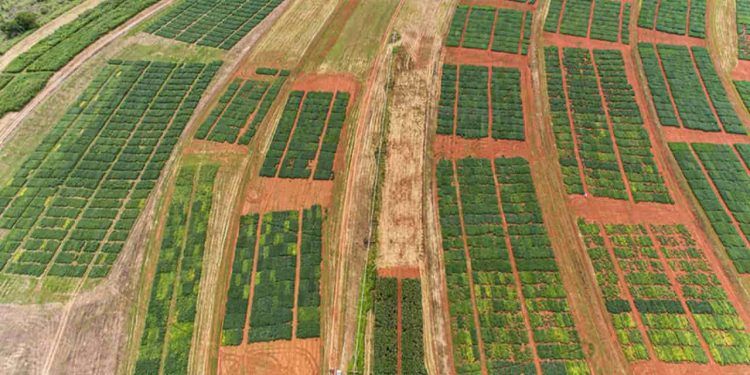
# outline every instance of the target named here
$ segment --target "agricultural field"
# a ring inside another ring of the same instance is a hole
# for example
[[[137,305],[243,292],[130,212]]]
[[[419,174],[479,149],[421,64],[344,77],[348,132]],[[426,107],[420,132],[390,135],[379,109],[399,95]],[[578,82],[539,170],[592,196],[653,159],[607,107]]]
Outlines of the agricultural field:
[[[708,132],[722,132],[736,134],[747,134],[745,127],[737,115],[720,80],[707,50],[702,47],[690,47],[673,45],[640,43],[638,48],[647,78],[649,90],[661,124],[665,126],[680,127]]]
[[[473,139],[490,137],[494,139],[516,140],[523,141],[525,137],[523,109],[521,94],[521,72],[515,68],[475,66],[471,65],[447,65],[443,65],[437,132],[442,135],[455,135],[460,137]]]
[[[580,219],[578,225],[597,276],[597,281],[619,343],[627,359],[634,362],[654,359],[667,363],[707,363],[710,357],[721,366],[750,363],[750,334],[737,311],[739,307],[730,298],[702,249],[684,225],[634,225],[593,223]],[[702,348],[708,346],[708,353]]]
[[[0,227],[9,231],[2,240],[1,263],[3,272],[38,277],[49,275],[73,277],[105,277],[113,265],[176,143],[204,91],[217,71],[219,64],[175,63],[140,61],[112,61],[97,76],[37,148],[33,151],[0,194]]]
[[[418,375],[427,373],[424,363],[422,300],[422,293],[419,279],[381,277],[376,280],[374,302],[373,357],[372,372],[379,374],[393,374],[397,373]]]
[[[589,373],[557,266],[542,218],[528,164],[523,158],[489,160],[481,159],[441,160],[437,166],[437,194],[448,297],[455,369],[457,373],[478,373],[482,368],[490,372],[525,373]]]
[[[631,9],[631,2],[612,0],[551,0],[549,10],[544,27],[545,32],[555,33],[617,43],[629,43],[628,23]]]
[[[156,0],[114,0],[103,2],[92,9],[85,12],[73,21],[61,27],[10,62],[0,74],[0,116],[20,110],[42,90],[54,73],[62,68],[87,47],[106,34],[156,2]]]
[[[239,234],[234,254],[221,335],[221,346],[236,346],[269,341],[316,338],[320,336],[320,286],[322,251],[322,227],[323,211],[320,205],[298,211],[284,211],[245,215],[240,220]]]
[[[210,114],[203,122],[194,137],[198,139],[205,139],[215,142],[247,145],[253,138],[259,126],[265,118],[272,104],[275,100],[289,73],[288,71],[280,71],[273,69],[261,69],[257,72],[273,77],[272,81],[258,80],[247,80],[235,79],[221,96],[218,102]]]
[[[331,180],[334,176],[333,166],[351,95],[347,92],[300,91],[296,90],[289,95],[281,117],[276,127],[276,131],[260,172],[261,176],[297,179]]]
[[[622,53],[616,50],[593,50],[551,47],[545,47],[545,55],[552,122],[565,184],[568,194],[591,194],[595,196],[640,202],[672,203],[672,201],[653,158],[651,142],[645,128],[640,109],[636,103],[633,90],[626,76]]]
[[[743,273],[750,273],[750,223],[747,216],[747,206],[750,202],[750,174],[747,169],[750,164],[750,146],[745,144],[729,145],[696,143],[692,144],[682,143],[670,143],[670,148],[694,195],[700,204],[738,272]]]
[[[646,29],[650,29],[671,34],[690,36],[702,39],[706,37],[706,0],[674,0],[670,1],[652,0],[644,0],[642,4],[640,14],[638,20],[638,27]]]
[[[189,365],[196,316],[198,297],[200,291],[209,217],[212,205],[212,194],[218,166],[209,164],[182,166],[176,179],[175,190],[170,203],[164,226],[156,272],[152,284],[147,316],[140,343],[134,374],[165,374],[186,373]]]
[[[0,2],[0,24],[4,24],[13,23],[18,15],[28,13],[33,15],[36,27],[24,31],[16,30],[8,34],[4,32],[0,34],[0,55],[4,54],[10,48],[39,27],[43,26],[84,1],[82,0],[4,0]]]
[[[146,31],[163,37],[188,43],[224,49],[229,50],[261,22],[277,7],[281,4],[283,0],[235,0],[219,1],[205,0],[193,1],[183,0],[171,8],[148,27]]]
[[[458,47],[526,55],[530,41],[532,19],[534,14],[532,8],[523,11],[514,9],[482,6],[459,5],[455,11],[445,43],[446,47]]]

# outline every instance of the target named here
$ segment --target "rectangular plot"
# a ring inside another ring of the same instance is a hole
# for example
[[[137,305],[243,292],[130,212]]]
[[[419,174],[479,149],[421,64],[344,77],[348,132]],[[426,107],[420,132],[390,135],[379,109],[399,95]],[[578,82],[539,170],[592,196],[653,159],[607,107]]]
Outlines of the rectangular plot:
[[[512,9],[481,6],[458,5],[445,43],[449,47],[459,47],[494,51],[515,54],[526,54],[531,32],[531,20],[534,11],[523,11]]]
[[[679,127],[680,125],[672,102],[672,98],[668,90],[667,82],[662,70],[654,45],[651,44],[639,43],[638,48],[644,70],[651,95],[652,101],[656,109],[661,125]]]
[[[621,1],[596,0],[591,26],[590,38],[600,40],[614,42],[618,42],[620,27],[620,19]],[[627,28],[627,19],[623,18],[624,27]]]
[[[492,34],[493,26],[495,18],[496,10],[495,8],[475,6],[471,8],[463,37],[462,47],[480,49],[488,49],[490,46],[490,41]]]
[[[716,111],[725,132],[737,134],[747,134],[746,130],[742,122],[738,117],[733,107],[728,98],[723,85],[715,69],[711,58],[707,50],[702,47],[691,47],[695,62],[711,101]]]
[[[566,0],[562,15],[559,32],[563,34],[582,37],[586,37],[588,33],[591,9],[595,2],[594,0]]]
[[[212,165],[182,167],[178,176],[175,189],[167,216],[156,273],[152,285],[145,327],[142,335],[135,373],[163,373],[182,373],[187,372],[197,307],[197,301],[200,288],[205,241],[212,201],[213,182],[219,167]]]
[[[48,137],[18,172],[18,184],[12,182],[3,192],[3,211],[0,215],[0,225],[14,233],[3,240],[2,248],[7,255],[22,250],[33,243],[37,225],[53,223],[46,218],[66,217],[72,220],[46,227],[45,231],[56,230],[55,244],[44,248],[53,253],[60,249],[79,253],[81,265],[87,266],[91,260],[82,253],[97,253],[105,248],[116,253],[129,232],[163,167],[176,141],[191,115],[200,97],[218,68],[218,64],[184,64],[137,62],[116,62],[91,84],[96,89],[86,91],[79,100],[86,100],[84,108],[76,105],[55,127]],[[31,274],[37,276],[44,274],[47,264],[29,267],[10,263],[6,272]],[[53,264],[48,273],[63,276],[81,276],[87,267],[73,269],[57,263]],[[91,277],[105,277],[112,264],[96,264],[91,267]],[[28,205],[33,202],[49,200],[53,202],[87,202],[70,207],[64,206]],[[23,188],[44,185],[44,189],[34,189],[23,195],[18,194]],[[99,220],[94,228],[87,219]]]

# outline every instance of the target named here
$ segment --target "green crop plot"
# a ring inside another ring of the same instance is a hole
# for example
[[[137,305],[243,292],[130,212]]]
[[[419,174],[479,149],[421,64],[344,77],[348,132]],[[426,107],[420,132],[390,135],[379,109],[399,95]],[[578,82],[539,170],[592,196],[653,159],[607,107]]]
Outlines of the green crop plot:
[[[627,43],[628,25],[630,4],[612,0],[551,0],[549,12],[544,27],[544,31],[580,37],[587,37],[598,40]]]
[[[53,33],[36,43],[28,50],[11,61],[5,69],[0,82],[8,79],[4,77],[13,76],[12,80],[0,89],[0,117],[7,113],[20,110],[38,94],[46,85],[51,76],[67,64],[77,55],[87,47],[103,36],[140,12],[156,2],[156,0],[111,0],[103,2],[89,11],[85,12],[73,21],[62,26]]]
[[[455,135],[466,138],[485,138],[491,135],[493,139],[525,140],[523,109],[521,94],[521,72],[514,68],[474,66],[470,65],[444,65],[443,70],[437,133],[445,135]]]
[[[622,175],[626,178],[633,200],[643,202],[672,203],[671,198],[653,159],[650,140],[644,126],[640,110],[635,101],[634,92],[628,81],[621,52],[614,50],[589,50],[567,48],[563,50],[562,66],[557,47],[546,47],[548,86],[553,125],[565,184],[569,194],[584,194],[584,180],[590,194],[597,196],[619,199],[629,199]],[[600,99],[600,88],[604,98]],[[569,111],[565,101],[569,101]],[[580,174],[583,170],[583,182]]]
[[[651,29],[672,34],[683,35],[700,38],[705,38],[706,5],[706,0],[644,0],[642,6],[638,21],[638,26],[642,28]]]
[[[220,98],[217,104],[208,117],[202,124],[195,135],[196,139],[207,139],[214,142],[235,143],[246,145],[252,140],[260,124],[265,118],[286,79],[288,72],[284,72],[272,81],[235,79]]]
[[[714,229],[739,273],[750,273],[750,251],[747,240],[750,235],[750,218],[747,214],[750,201],[750,178],[745,169],[750,159],[750,148],[746,145],[736,145],[736,152],[730,145],[671,143],[670,148],[682,171],[692,191],[708,217]]]
[[[707,363],[709,354],[720,365],[750,363],[750,351],[747,347],[750,338],[741,319],[704,253],[697,245],[689,231],[681,225],[602,225],[579,220],[579,229],[584,239],[589,257],[597,274],[597,281],[623,352],[630,361],[648,360],[652,351],[660,362],[690,362]],[[701,339],[709,346],[709,353],[705,353],[701,347]],[[641,335],[641,330],[646,331],[647,337]]]
[[[572,318],[566,295],[536,197],[528,163],[523,158],[509,159],[465,159],[454,162],[442,160],[437,165],[438,200],[445,265],[456,371],[461,374],[478,372],[481,368],[479,339],[485,349],[486,367],[490,373],[535,373],[534,354],[540,359],[543,373],[572,373],[583,374],[589,372]],[[474,326],[473,311],[479,315],[479,326]]]
[[[275,9],[284,1],[280,0],[183,0],[160,17],[147,28],[148,32],[167,38],[174,39],[191,44],[195,44],[224,49],[230,49],[267,17]]]
[[[308,209],[296,211],[271,212],[263,215],[253,214],[242,217],[234,256],[223,324],[221,344],[225,346],[236,346],[244,343],[263,342],[296,338],[312,338],[320,336],[320,269],[322,249],[322,210],[319,205]],[[293,309],[296,304],[297,309],[295,333]],[[294,290],[296,282],[298,291],[296,303]],[[248,310],[250,301],[252,308]],[[245,333],[247,338],[243,341]]]
[[[166,219],[156,272],[151,288],[151,295],[144,329],[141,340],[135,374],[174,374],[187,372],[193,336],[198,296],[200,289],[204,251],[212,200],[213,183],[218,169],[215,165],[183,166],[178,175],[174,192]]]
[[[707,50],[702,47],[689,47],[659,44],[656,49],[652,44],[640,43],[639,49],[653,100],[661,123],[666,126],[678,126],[677,115],[681,119],[683,126],[689,129],[714,132],[722,131],[737,134],[746,134],[746,129],[732,107],[725,90],[717,74]],[[678,110],[675,114],[672,100]],[[715,116],[713,110],[717,111]]]
[[[528,48],[531,31],[532,11],[523,11],[512,9],[483,6],[459,5],[452,20],[450,30],[445,42],[447,47],[459,47],[526,55]]]
[[[199,100],[220,64],[179,64],[147,61],[131,62],[115,61],[105,67],[18,170],[11,181],[0,192],[0,227],[9,231],[0,244],[0,263],[7,273],[37,276],[50,275],[80,277],[88,273],[89,277],[105,277],[117,257],[173,149]]]
[[[373,337],[374,346],[373,351],[373,373],[384,374],[402,373],[407,374],[427,374],[424,362],[424,357],[422,304],[422,295],[419,279],[378,278],[376,284],[374,302],[374,311],[375,319]],[[399,326],[401,335],[401,352],[398,351]],[[400,317],[398,314],[399,306],[402,312]],[[402,293],[399,300],[399,287]],[[401,368],[398,367],[400,358]]]
[[[334,177],[333,166],[341,132],[345,121],[350,95],[346,92],[309,92],[295,91],[290,94],[260,173],[264,177],[296,178],[305,179],[312,177],[316,180],[330,180]]]

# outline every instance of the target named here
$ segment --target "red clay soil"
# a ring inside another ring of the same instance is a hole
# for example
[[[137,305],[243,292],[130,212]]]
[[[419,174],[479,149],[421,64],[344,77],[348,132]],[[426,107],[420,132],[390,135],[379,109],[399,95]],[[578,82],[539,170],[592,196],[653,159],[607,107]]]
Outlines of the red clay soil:
[[[256,343],[248,345],[219,347],[218,374],[235,375],[241,374],[252,375],[275,375],[279,374],[290,375],[306,375],[318,373],[320,366],[320,338],[308,339],[285,341],[277,341],[265,343]]]
[[[657,5],[656,3],[655,9],[652,27],[651,29],[656,29],[657,25],[657,22],[661,4],[661,0],[657,0]]]
[[[215,154],[220,153],[245,154],[249,152],[248,146],[244,145],[215,142],[206,140],[192,139],[185,147],[183,152],[185,155],[196,154]]]
[[[587,38],[555,33],[545,32],[543,37],[545,45],[553,45],[565,48],[567,47],[572,48],[599,49],[611,49],[624,51],[629,48],[629,46],[615,42],[604,41]]]
[[[750,81],[750,61],[744,60],[739,60],[731,75],[732,80]]]
[[[498,211],[501,217],[506,246],[508,252],[509,260],[515,282],[516,290],[523,317],[528,339],[528,344],[531,348],[533,359],[537,373],[542,373],[540,360],[538,354],[532,327],[527,309],[524,293],[516,262],[507,222],[502,203],[502,198],[500,190],[500,184],[498,183],[496,165],[493,159],[491,165],[498,209]]]
[[[350,99],[350,103],[354,102],[359,90],[359,85],[355,76],[348,73],[342,73],[338,74],[304,74],[295,78],[292,88],[292,90],[309,91],[327,91],[331,92],[340,91],[346,91],[351,95]]]
[[[445,49],[444,63],[457,65],[466,64],[475,65],[494,66],[524,68],[528,68],[529,64],[527,56],[500,52],[496,52],[488,50],[481,50],[465,48],[455,48],[451,47]]]
[[[587,34],[586,34],[588,38],[590,38],[591,32],[592,21],[594,13],[595,5],[596,5],[596,1],[591,1],[589,17],[588,18]]]
[[[530,153],[528,143],[521,141],[499,140],[490,138],[474,139],[467,139],[455,136],[438,135],[435,139],[433,146],[434,154],[437,159],[459,159],[467,157],[484,158],[491,159],[501,157],[523,157],[528,159]]]
[[[481,371],[483,375],[487,375],[488,371],[482,336],[479,316],[477,307],[475,290],[472,267],[464,219],[460,185],[457,178],[457,167],[455,161],[452,162],[453,174],[453,182],[456,192],[457,203],[459,214],[459,218],[461,229],[462,240],[464,247],[464,254],[466,261],[467,272],[466,273],[469,286],[472,307],[473,317],[476,334],[477,344],[480,356]]]
[[[655,224],[670,224],[683,223],[689,220],[689,215],[687,215],[683,209],[675,205],[641,202],[643,203],[637,203],[621,200],[588,196],[572,195],[568,197],[568,205],[576,216],[604,223],[608,223],[612,222],[633,224],[645,222]]]
[[[685,31],[685,35],[689,35],[690,26],[691,22],[690,23],[691,5],[691,1],[693,0],[687,0],[687,2],[686,9],[687,7],[686,16]],[[708,9],[712,8],[711,6],[707,6]],[[704,15],[704,20],[705,22],[706,18]]]
[[[564,16],[567,3],[567,0],[562,0],[561,8],[560,13],[558,17],[555,33],[559,32],[561,25],[563,16]]]
[[[622,43],[622,39],[623,29],[628,27],[629,25],[629,20],[623,20],[626,1],[622,1],[621,3],[619,17],[618,41],[618,42]],[[627,21],[627,23],[622,23],[625,21]]]
[[[257,182],[250,185],[246,191],[244,198],[243,215],[252,212],[265,212],[272,211],[293,210],[318,204],[328,208],[331,204],[333,187],[333,181],[323,180],[312,180],[269,178],[259,178]]]
[[[726,144],[750,143],[750,138],[746,135],[734,134],[718,132],[704,132],[704,131],[681,128],[662,126],[660,130],[663,134],[666,141],[669,142],[707,143]]]
[[[617,161],[620,174],[627,193],[628,198],[631,202],[634,200],[630,186],[630,182],[627,177],[620,153],[618,144],[614,132],[614,125],[609,112],[609,108],[602,86],[601,79],[596,62],[594,57],[593,50],[589,50],[589,54],[596,79],[602,106],[607,121],[608,129],[613,148]]]
[[[486,6],[500,8],[513,9],[521,11],[531,10],[532,11],[536,9],[536,5],[532,4],[528,4],[507,0],[462,0],[459,2],[463,5]]]
[[[671,34],[650,29],[638,28],[637,31],[637,38],[639,42],[656,43],[689,46],[696,46],[707,47],[707,42],[703,39],[681,35]]]
[[[386,277],[404,279],[420,279],[420,269],[417,267],[411,267],[401,266],[399,267],[395,267],[377,268],[377,275],[380,277]]]

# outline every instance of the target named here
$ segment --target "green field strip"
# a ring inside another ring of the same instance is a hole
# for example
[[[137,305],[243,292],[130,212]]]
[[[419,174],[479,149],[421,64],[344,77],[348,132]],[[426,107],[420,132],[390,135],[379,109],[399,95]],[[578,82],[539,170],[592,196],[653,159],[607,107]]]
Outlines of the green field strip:
[[[439,161],[437,173],[440,221],[447,278],[455,363],[457,373],[473,373],[479,370],[479,349],[473,329],[480,329],[489,372],[536,372],[536,360],[544,373],[589,373],[570,313],[566,297],[536,199],[527,161],[518,158],[494,160],[497,176],[493,175],[492,162],[485,159],[463,159],[456,162],[456,187],[453,183],[454,173],[451,161]],[[472,314],[470,278],[474,280],[474,290],[480,327],[474,327]],[[462,233],[466,233],[466,244],[470,259],[465,259]],[[469,264],[473,272],[471,276],[466,273]],[[527,309],[528,321],[523,318]],[[507,224],[504,230],[503,216]]]
[[[323,214],[321,206],[314,206],[303,211],[302,224],[299,277],[297,299],[297,323],[295,337],[299,339],[320,337],[320,324],[321,319],[320,308],[320,288],[322,253],[322,226]]]
[[[722,83],[715,69],[711,58],[707,49],[702,47],[691,47],[691,51],[693,59],[712,104],[720,121],[724,131],[728,133],[739,134],[747,134],[745,127],[737,115],[730,101]]]
[[[101,277],[106,275],[114,262],[152,189],[203,92],[218,69],[218,64],[183,64],[116,61],[95,79],[78,101],[84,105],[74,105],[18,170],[13,179],[0,193],[3,210],[0,216],[0,226],[11,231],[0,243],[6,258],[15,253],[5,272],[39,276],[48,272],[52,275],[82,277],[93,262],[90,277]],[[92,87],[97,89],[105,80],[106,84],[95,97]]]
[[[514,9],[486,6],[458,5],[454,14],[448,35],[444,44],[449,47],[458,47],[526,55],[530,39],[532,10],[523,11]]]
[[[676,105],[673,104],[673,98],[669,91],[669,88],[654,45],[645,43],[639,43],[638,48],[642,63],[646,76],[651,98],[656,110],[659,121],[661,125],[666,126],[681,127],[676,112]]]
[[[705,32],[706,12],[706,0],[644,0],[642,4],[640,15],[638,21],[639,27],[677,35],[683,35],[704,39],[706,36]]]
[[[637,202],[673,203],[662,177],[654,161],[651,143],[642,118],[640,110],[635,99],[635,94],[627,79],[623,57],[621,52],[616,50],[593,50],[594,61],[597,66],[606,105],[613,124],[612,128],[625,174],[628,181],[633,198]]]
[[[230,49],[261,22],[277,7],[281,4],[283,0],[183,0],[160,17],[148,27],[146,31],[166,38],[175,39],[187,43],[225,49]]]
[[[738,272],[743,273],[750,273],[750,249],[746,238],[740,234],[741,229],[727,211],[714,190],[708,176],[704,173],[701,165],[693,151],[690,144],[682,143],[670,143],[669,146],[694,195],[703,209],[711,224]]]
[[[402,315],[401,328],[402,332],[401,341],[401,370],[403,374],[425,375],[428,373],[425,366],[423,326],[422,291],[419,279],[401,279],[402,289]]]
[[[135,374],[164,374],[187,373],[193,336],[208,224],[212,203],[213,184],[218,169],[217,165],[183,166],[176,180],[175,190],[170,204],[162,239],[156,273],[152,285],[145,325],[140,344],[138,359],[135,368]]]

